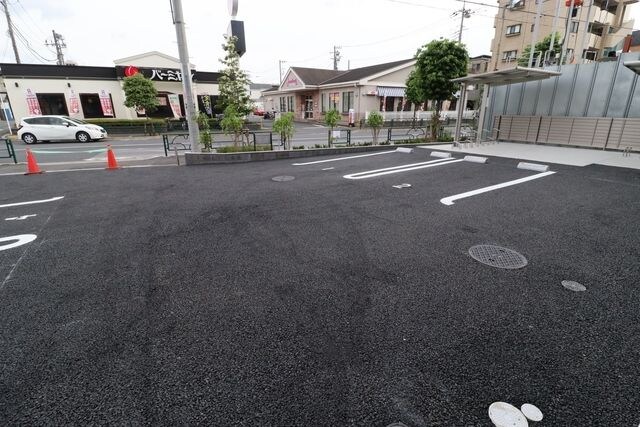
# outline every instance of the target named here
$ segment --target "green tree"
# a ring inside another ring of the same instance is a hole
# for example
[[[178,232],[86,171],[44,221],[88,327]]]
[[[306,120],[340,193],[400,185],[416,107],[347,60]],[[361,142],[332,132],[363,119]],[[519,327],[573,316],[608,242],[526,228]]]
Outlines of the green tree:
[[[372,127],[373,139],[373,144],[376,145],[378,144],[378,136],[381,128],[384,122],[384,118],[379,112],[375,111],[371,111],[368,117],[366,122],[368,126]]]
[[[337,110],[333,109],[328,111],[325,115],[325,124],[330,127],[329,140],[329,144],[330,146],[333,141],[333,131],[335,127],[339,122],[341,118],[340,114]]]
[[[125,95],[125,99],[124,106],[131,108],[135,108],[137,111],[144,110],[144,114],[148,121],[148,113],[156,110],[159,104],[157,98],[157,92],[151,80],[146,78],[141,73],[137,73],[134,75],[129,77],[125,77],[123,83],[123,88]],[[145,124],[145,134],[146,132],[146,122]]]
[[[552,34],[550,34],[535,45],[534,58],[533,63],[535,64],[538,60],[540,54],[542,51],[542,57],[545,58],[545,54],[549,49],[551,41]],[[521,55],[517,61],[519,66],[528,66],[531,45],[529,43],[523,50]],[[562,47],[562,42],[560,34],[556,32],[554,39],[554,45],[552,50],[556,58],[559,58]]]
[[[419,82],[419,88],[424,98],[423,101],[432,100],[435,106],[435,110],[432,117],[431,130],[433,139],[437,138],[440,119],[440,113],[443,101],[450,99],[459,86],[450,80],[466,75],[468,63],[468,52],[463,44],[449,40],[443,39],[433,41],[420,48],[415,55],[416,61],[416,72],[413,77],[414,85]]]
[[[421,77],[419,74],[418,69],[414,69],[409,75],[406,84],[405,95],[408,101],[414,104],[414,116],[413,114],[414,124],[415,124],[416,111],[416,107],[424,102],[425,98],[422,88],[422,84]]]
[[[289,142],[293,136],[295,128],[294,121],[294,114],[291,112],[282,114],[278,119],[276,119],[273,124],[273,131],[280,134],[284,149],[288,148],[287,142]]]
[[[211,150],[213,142],[213,138],[212,134],[210,130],[209,117],[204,112],[199,112],[197,119],[198,124],[200,128],[199,136],[200,142],[204,147],[204,150],[209,151]]]
[[[220,121],[220,125],[225,134],[229,135],[232,134],[235,136],[233,141],[234,147],[238,147],[238,142],[241,140],[244,122],[243,118],[236,109],[234,105],[229,105],[224,111],[224,118]]]
[[[241,116],[245,116],[252,111],[252,104],[250,100],[248,88],[250,83],[247,75],[240,67],[240,58],[236,50],[235,44],[238,38],[234,36],[225,36],[226,43],[222,45],[225,52],[225,57],[219,61],[224,65],[224,69],[221,71],[222,75],[218,80],[219,92],[219,99],[218,104],[221,110],[226,110],[228,106],[233,106],[236,112]]]

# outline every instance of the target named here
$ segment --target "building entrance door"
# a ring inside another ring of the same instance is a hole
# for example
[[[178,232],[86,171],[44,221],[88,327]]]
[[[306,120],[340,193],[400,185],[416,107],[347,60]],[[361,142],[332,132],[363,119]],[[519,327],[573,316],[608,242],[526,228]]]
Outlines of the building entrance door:
[[[305,104],[304,118],[307,119],[312,119],[313,117],[313,97],[311,96],[305,96]]]

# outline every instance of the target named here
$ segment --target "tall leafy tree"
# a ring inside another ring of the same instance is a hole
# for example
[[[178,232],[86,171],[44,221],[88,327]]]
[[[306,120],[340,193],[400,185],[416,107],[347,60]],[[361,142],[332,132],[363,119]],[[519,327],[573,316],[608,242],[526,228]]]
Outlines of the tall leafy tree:
[[[422,88],[422,84],[421,77],[418,69],[414,69],[409,75],[406,84],[405,95],[408,101],[416,106],[421,104],[424,102],[425,98]],[[414,106],[414,124],[415,122],[416,112],[416,108]]]
[[[124,105],[130,108],[135,108],[137,111],[144,110],[144,115],[148,120],[148,113],[155,111],[159,104],[157,97],[157,92],[151,80],[146,78],[141,73],[137,73],[134,75],[129,77],[125,77],[123,83],[123,88],[125,95],[125,100]],[[152,124],[151,123],[151,133],[156,133]],[[145,133],[147,133],[147,125],[145,121]]]
[[[543,40],[535,44],[534,59],[534,64],[538,61],[538,57],[541,52],[544,59],[545,53],[549,50],[552,34],[548,34]],[[521,55],[517,61],[519,66],[528,66],[531,45],[529,43],[523,50]],[[556,32],[554,39],[554,45],[552,49],[554,53],[551,57],[559,58],[562,47],[562,42],[560,34]]]
[[[466,75],[468,63],[468,53],[464,44],[445,39],[431,41],[419,49],[416,54],[416,72],[414,76],[413,86],[419,83],[418,87],[424,97],[423,101],[432,100],[435,107],[431,125],[432,137],[437,138],[441,110],[443,101],[450,99],[459,86],[450,80]]]
[[[249,114],[252,110],[252,106],[249,95],[249,86],[250,82],[248,76],[240,67],[240,57],[237,52],[235,45],[238,37],[232,36],[225,36],[225,42],[222,46],[225,52],[225,57],[219,61],[224,65],[224,69],[221,71],[222,75],[218,81],[219,89],[219,100],[218,104],[221,110],[226,110],[231,105],[235,111],[242,116]]]

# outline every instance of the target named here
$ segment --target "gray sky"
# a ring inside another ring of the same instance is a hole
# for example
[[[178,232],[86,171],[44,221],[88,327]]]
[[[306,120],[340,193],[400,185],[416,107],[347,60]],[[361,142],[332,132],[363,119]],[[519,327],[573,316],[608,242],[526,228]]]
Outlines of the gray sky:
[[[284,60],[283,71],[289,66],[332,68],[330,51],[334,45],[343,47],[339,69],[353,68],[412,57],[420,46],[439,37],[456,39],[460,21],[453,13],[462,8],[462,2],[454,0],[239,0],[238,19],[245,22],[247,50],[241,61],[243,68],[248,71],[254,82],[278,82],[278,60]],[[112,66],[115,59],[155,50],[178,57],[169,0],[8,0],[14,23],[20,32],[18,47],[23,63],[55,63],[55,50],[44,46],[45,39],[51,40],[51,29],[65,36],[66,44],[65,58],[81,65]],[[220,67],[218,60],[222,53],[221,45],[230,19],[226,0],[183,0],[191,62],[201,71],[217,71]],[[463,39],[472,56],[490,53],[490,45],[494,34],[493,23],[497,2],[493,0],[476,0],[487,5],[466,4],[474,13],[465,23]],[[14,62],[13,52],[6,31],[6,21],[0,19],[3,37],[0,41],[1,62]],[[636,19],[636,29],[640,26],[640,5],[633,5],[632,14]],[[27,50],[26,43],[41,57]]]

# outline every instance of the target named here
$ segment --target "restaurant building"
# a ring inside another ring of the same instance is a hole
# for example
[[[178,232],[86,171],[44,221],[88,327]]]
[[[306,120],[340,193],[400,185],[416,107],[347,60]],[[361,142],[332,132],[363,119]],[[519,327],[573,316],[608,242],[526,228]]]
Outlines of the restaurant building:
[[[124,78],[138,72],[151,79],[158,92],[159,109],[148,113],[149,117],[166,118],[179,118],[185,115],[183,96],[182,76],[179,59],[155,51],[115,60],[115,67],[101,67],[70,65],[11,64],[7,63],[0,64],[0,96],[2,119],[19,122],[23,117],[34,115],[66,115],[80,119],[105,118],[133,119],[144,116],[143,112],[124,106],[125,96],[122,86]],[[199,110],[213,115],[219,93],[218,80],[221,74],[217,72],[198,71],[191,63],[191,75],[194,91],[197,96]]]

